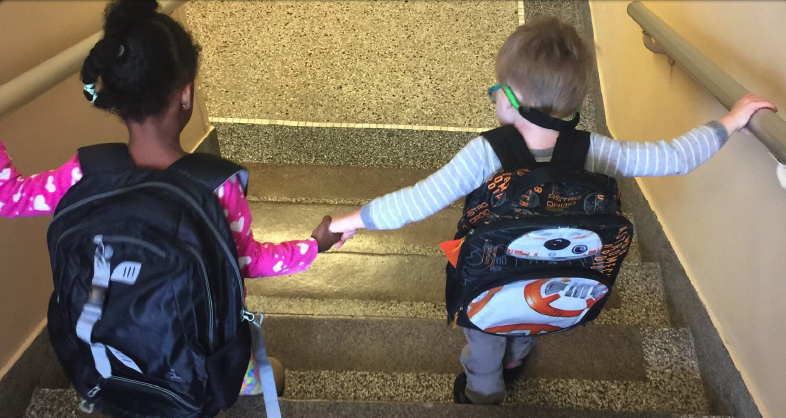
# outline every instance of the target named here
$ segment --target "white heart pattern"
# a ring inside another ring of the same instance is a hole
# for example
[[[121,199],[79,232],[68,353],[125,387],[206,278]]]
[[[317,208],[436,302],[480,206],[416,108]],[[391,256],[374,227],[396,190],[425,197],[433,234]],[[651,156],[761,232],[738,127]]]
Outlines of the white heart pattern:
[[[18,191],[14,196],[13,194],[13,201],[18,203],[22,195],[22,187],[21,185]]]
[[[46,187],[45,185],[46,190],[50,193],[52,193],[56,191],[56,187],[54,184],[54,178],[51,176],[49,176],[47,180]]]
[[[281,271],[283,265],[283,261],[279,261],[278,263],[273,266],[273,270],[274,272],[278,272]]]
[[[83,175],[79,167],[75,167],[72,171],[71,173],[72,179],[72,185],[81,180]]]
[[[242,232],[244,225],[245,220],[243,216],[236,221],[231,223],[229,228],[233,231],[238,232]]]
[[[11,169],[9,168],[7,168],[1,171],[0,172],[0,180],[6,180],[10,179],[11,173]]]
[[[48,211],[52,208],[46,203],[44,196],[40,195],[35,197],[34,204],[34,209],[38,211]]]
[[[300,251],[301,255],[305,255],[308,251],[310,248],[311,247],[307,244],[303,243],[298,243],[297,245],[300,249]]]
[[[238,260],[239,268],[242,268],[247,265],[250,264],[251,260],[251,257],[247,256],[242,256],[244,257],[239,257]]]
[[[225,186],[221,185],[223,186],[219,187],[218,193],[218,197],[221,198],[223,198],[225,194]]]

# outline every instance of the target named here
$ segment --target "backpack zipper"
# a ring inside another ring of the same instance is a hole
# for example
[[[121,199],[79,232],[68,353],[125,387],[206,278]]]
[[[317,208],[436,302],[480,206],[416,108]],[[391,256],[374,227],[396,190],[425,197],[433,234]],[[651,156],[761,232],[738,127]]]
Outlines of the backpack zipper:
[[[199,264],[201,268],[207,295],[209,318],[208,336],[210,352],[213,353],[214,349],[214,307],[212,293],[210,286],[207,270],[203,260],[196,250],[192,246],[182,246],[192,254]]]
[[[195,405],[186,401],[183,398],[171,391],[156,385],[151,384],[139,381],[116,376],[111,376],[106,379],[109,380],[115,380],[134,385],[142,386],[155,391],[159,392],[172,398],[181,403],[194,409],[200,409]]]
[[[115,190],[95,195],[77,202],[65,208],[54,217],[50,223],[50,225],[67,213],[77,208],[100,199],[115,196],[132,191],[149,187],[160,188],[173,192],[188,202],[199,214],[203,219],[219,242],[226,255],[230,260],[235,260],[231,263],[235,273],[241,296],[241,306],[243,307],[240,312],[241,320],[246,320],[244,312],[246,312],[245,303],[245,289],[237,262],[232,255],[232,252],[222,238],[221,235],[212,223],[204,210],[197,203],[192,197],[179,188],[170,184],[158,181],[154,181]]]
[[[164,259],[166,257],[166,253],[158,247],[146,241],[139,239],[127,236],[121,235],[103,235],[103,242],[116,242],[127,243],[137,245],[145,248],[155,253]]]

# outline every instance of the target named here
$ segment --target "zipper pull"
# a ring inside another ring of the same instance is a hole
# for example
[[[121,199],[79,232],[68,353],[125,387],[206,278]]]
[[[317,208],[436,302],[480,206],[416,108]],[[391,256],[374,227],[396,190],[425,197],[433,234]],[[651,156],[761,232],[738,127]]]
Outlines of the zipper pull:
[[[88,395],[88,398],[93,399],[101,389],[99,385],[97,385],[89,391],[87,395]]]
[[[255,318],[255,314],[243,308],[241,311],[242,321],[254,322]]]

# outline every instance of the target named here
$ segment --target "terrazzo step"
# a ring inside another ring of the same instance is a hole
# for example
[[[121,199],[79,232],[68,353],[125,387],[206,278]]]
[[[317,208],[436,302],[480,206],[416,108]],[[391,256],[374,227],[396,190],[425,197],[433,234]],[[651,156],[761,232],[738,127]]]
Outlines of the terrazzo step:
[[[422,221],[413,223],[397,230],[379,231],[362,230],[339,251],[343,253],[436,255],[443,254],[437,245],[442,242],[450,239],[455,236],[457,223],[463,213],[460,207],[449,207]],[[249,205],[253,221],[252,228],[256,239],[272,242],[278,242],[301,238],[309,235],[325,215],[336,217],[352,213],[358,209],[357,205],[317,203],[300,203],[252,201]],[[639,262],[637,250],[625,259],[629,262]]]
[[[523,417],[534,418],[705,418],[729,418],[720,416],[706,417],[650,413],[632,414],[606,411],[581,411],[545,409],[526,407],[490,407],[474,406],[470,407],[447,404],[421,403],[360,402],[320,400],[305,401],[286,399],[280,401],[283,416],[297,418],[304,417],[327,418],[360,418],[379,417],[402,418],[515,418]],[[71,389],[39,389],[35,391],[24,418],[76,418],[76,405],[82,400],[77,393]],[[220,414],[220,418],[261,418],[266,416],[263,396],[240,397],[234,407]]]
[[[351,317],[268,314],[264,324],[269,355],[280,359],[289,369],[298,371],[317,370],[398,373],[459,373],[462,369],[457,359],[466,342],[462,329],[449,327],[445,320],[383,317]],[[651,328],[637,326],[590,324],[567,332],[540,337],[528,364],[527,377],[544,378],[643,381],[647,379],[647,359],[644,351],[653,346],[671,346],[677,335],[690,339],[683,329]],[[692,355],[692,351],[680,355]]]
[[[679,380],[644,381],[640,382],[626,381],[560,379],[523,379],[512,388],[501,407],[452,406],[452,390],[455,374],[338,372],[317,371],[287,371],[286,400],[316,401],[328,399],[338,401],[364,403],[372,402],[425,404],[429,408],[450,408],[450,412],[477,410],[490,415],[468,415],[473,416],[507,417],[516,416],[527,417],[532,416],[523,412],[538,411],[544,417],[558,416],[571,417],[701,417],[711,415],[705,400],[701,380],[693,377]]]
[[[296,400],[285,399],[281,401],[282,415],[286,417],[351,418],[385,417],[390,418],[559,418],[730,418],[728,417],[707,417],[654,413],[638,413],[603,411],[581,411],[565,409],[552,409],[521,406],[515,407],[483,406],[470,406],[450,404],[389,402],[358,402],[354,401]],[[245,397],[238,400],[233,408],[220,415],[221,418],[242,418],[262,416],[257,414],[264,409],[264,400],[259,397]]]
[[[268,313],[286,313],[306,315],[372,316],[390,316],[444,319],[445,256],[355,254],[342,252],[322,254],[308,271],[292,276],[247,280],[248,305],[252,310]],[[659,266],[653,262],[640,264],[624,262],[611,297],[598,321],[605,324],[631,324],[654,327],[666,327],[670,324]]]

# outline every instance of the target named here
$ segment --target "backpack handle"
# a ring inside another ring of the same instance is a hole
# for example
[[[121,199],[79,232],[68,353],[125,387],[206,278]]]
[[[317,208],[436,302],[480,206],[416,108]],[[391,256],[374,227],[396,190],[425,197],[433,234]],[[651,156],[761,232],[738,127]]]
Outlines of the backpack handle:
[[[178,174],[200,184],[214,192],[232,176],[237,175],[239,179],[244,195],[247,194],[247,190],[249,178],[249,173],[244,167],[215,155],[203,153],[193,153],[183,157],[171,165],[167,170]]]
[[[249,177],[248,171],[239,165],[214,155],[202,153],[193,153],[183,157],[168,167],[166,171],[173,172],[200,184],[214,192],[232,176],[237,175],[244,193],[247,193]],[[123,143],[108,143],[78,148],[78,155],[80,166],[84,176],[135,170],[136,166],[131,156],[127,145]]]
[[[504,171],[511,172],[517,169],[534,167],[539,165],[529,149],[522,135],[513,125],[506,125],[481,134],[490,144],[501,164]],[[549,165],[561,166],[583,171],[590,146],[591,136],[589,132],[571,129],[560,131]]]
[[[78,148],[78,158],[81,169],[84,176],[90,176],[104,173],[128,171],[135,169],[135,164],[129,152],[127,144],[122,143],[107,143]]]

